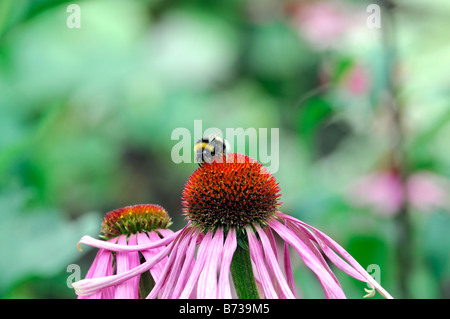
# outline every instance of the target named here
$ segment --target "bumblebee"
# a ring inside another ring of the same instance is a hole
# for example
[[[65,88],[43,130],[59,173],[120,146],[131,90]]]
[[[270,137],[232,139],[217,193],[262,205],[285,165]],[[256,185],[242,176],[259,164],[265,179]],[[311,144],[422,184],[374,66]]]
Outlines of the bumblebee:
[[[196,155],[196,159],[200,167],[204,163],[212,163],[216,157],[222,155],[226,155],[226,153],[230,148],[229,144],[226,140],[219,136],[218,135],[222,132],[218,132],[220,133],[210,135],[210,136],[199,139],[194,146],[194,151]]]

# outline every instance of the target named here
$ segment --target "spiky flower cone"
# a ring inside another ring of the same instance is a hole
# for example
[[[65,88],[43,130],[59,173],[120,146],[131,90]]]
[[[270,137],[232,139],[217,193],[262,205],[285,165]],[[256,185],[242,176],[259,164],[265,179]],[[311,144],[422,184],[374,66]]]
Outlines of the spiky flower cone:
[[[202,165],[193,173],[186,184],[182,195],[183,211],[189,220],[207,230],[222,227],[228,228],[233,226],[241,228],[254,223],[264,225],[266,220],[277,212],[279,207],[280,188],[274,177],[269,173],[263,165],[245,155],[237,154],[229,154],[224,160]]]
[[[171,219],[165,210],[161,206],[153,204],[140,204],[142,205],[127,206],[107,213],[104,218],[102,224],[101,231],[106,239],[109,239],[123,234],[125,235],[148,232],[158,229],[166,229],[172,224]]]

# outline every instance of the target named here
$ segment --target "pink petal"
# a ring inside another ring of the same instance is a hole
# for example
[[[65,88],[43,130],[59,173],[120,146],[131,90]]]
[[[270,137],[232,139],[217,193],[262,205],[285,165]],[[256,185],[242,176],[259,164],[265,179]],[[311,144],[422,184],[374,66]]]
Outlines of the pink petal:
[[[115,291],[115,287],[113,286],[109,287],[108,287],[101,290],[102,292],[102,299],[114,299]],[[114,271],[113,267],[108,267],[107,271],[105,275],[105,276],[109,276],[113,275]]]
[[[174,234],[174,232],[172,230],[168,229],[156,229],[155,232],[159,232],[162,236],[163,237],[168,237]]]
[[[220,258],[222,254],[223,242],[223,228],[218,228],[215,232],[213,239],[206,253],[209,257],[206,261],[205,265],[201,274],[198,281],[197,294],[198,298],[202,299],[206,299],[217,298],[217,271]]]
[[[198,251],[197,258],[194,267],[188,280],[181,294],[179,299],[185,299],[189,297],[193,289],[197,282],[198,277],[199,277],[204,265],[206,260],[209,256],[206,253],[212,241],[212,232],[207,232],[206,236],[205,236],[200,244]]]
[[[160,280],[156,283],[152,290],[146,298],[151,299],[157,298],[159,294],[160,295],[163,290],[165,286],[164,286],[167,280],[167,276],[169,275],[172,268],[172,264],[173,264],[175,259],[179,257],[178,250],[180,243],[186,241],[190,232],[191,232],[190,228],[185,227],[178,237],[171,243],[172,249],[171,247],[170,255],[162,271]]]
[[[140,245],[150,244],[151,243],[160,240],[159,235],[154,232],[148,233],[139,233],[137,237],[137,244]],[[164,266],[167,261],[167,258],[164,258],[158,263],[149,270],[155,282],[159,281]],[[145,259],[148,260],[152,258],[159,253],[163,248],[159,246],[158,248],[143,250],[141,252]]]
[[[327,298],[345,298],[345,295],[341,287],[336,283],[334,278],[330,274],[324,267],[324,266],[311,249],[290,230],[273,217],[268,222],[269,226],[277,232],[280,237],[281,237],[296,249],[307,266],[315,273],[323,287]]]
[[[163,299],[172,298],[173,292],[176,286],[179,281],[184,281],[184,278],[179,276],[183,276],[187,275],[182,273],[182,269],[184,265],[186,255],[187,255],[188,246],[192,240],[190,234],[193,231],[189,230],[186,235],[180,239],[180,244],[175,248],[173,252],[170,256],[170,269],[168,272],[169,276],[168,279],[166,273],[165,285],[164,285],[161,297]]]
[[[366,279],[361,275],[352,267],[335,253],[335,252],[322,242],[315,234],[310,232],[306,227],[302,229],[299,227],[305,227],[302,225],[295,224],[290,221],[289,220],[289,224],[296,234],[299,234],[300,232],[304,232],[315,242],[316,242],[325,254],[330,260],[334,264],[340,269],[349,275],[360,281],[366,282]]]
[[[272,231],[271,231],[270,227],[265,227],[264,230],[265,231],[267,236],[269,239],[271,246],[276,258],[278,259],[277,250],[277,245],[276,240],[274,236]]]
[[[175,288],[172,294],[172,298],[177,299],[179,298],[181,293],[185,286],[186,282],[186,277],[192,273],[193,267],[195,261],[194,257],[197,244],[197,239],[202,234],[196,231],[194,231],[189,243],[189,247],[185,257],[184,263],[182,268],[178,276],[178,280]]]
[[[147,271],[169,254],[173,245],[172,241],[169,246],[165,247],[162,251],[152,258],[132,269],[123,273],[115,275],[98,278],[94,278],[81,280],[72,284],[78,295],[88,295],[93,293],[101,289],[115,285],[119,284],[124,281],[129,279],[146,271]],[[158,247],[168,242],[163,240],[151,246],[151,248]],[[118,245],[113,245],[111,246],[120,246],[119,251],[128,251],[123,247],[128,247],[130,246]],[[108,247],[109,249],[114,248],[109,245]],[[176,233],[178,237],[178,235],[182,230]],[[170,239],[178,239],[176,238],[170,237]],[[147,248],[140,247],[140,249],[145,249]],[[136,249],[131,249],[132,252]],[[137,245],[133,247],[137,247]]]
[[[270,229],[270,227],[265,227],[264,230],[266,234],[266,235],[269,239],[271,247],[272,250],[275,256],[275,259],[278,260],[278,251],[276,241],[274,236]],[[271,268],[269,267],[268,269],[273,283],[277,292],[279,291],[278,282],[275,277],[276,277]]]
[[[138,299],[139,297],[138,293],[140,274],[134,277],[117,285],[115,292],[115,299]],[[117,274],[123,273],[140,265],[138,252],[118,252],[116,254]],[[128,245],[137,245],[137,240],[136,235],[130,234],[128,240]],[[118,244],[123,245],[127,245],[127,235],[121,235],[118,239]]]
[[[339,253],[358,273],[364,277],[366,282],[368,282],[378,290],[382,296],[389,299],[393,298],[380,284],[376,282],[358,262],[344,249],[332,239],[324,233],[313,227],[299,220],[287,215],[280,213],[276,214],[282,218],[290,220],[295,223],[298,223],[309,228],[313,230],[318,237],[327,245]]]
[[[290,289],[288,284],[285,279],[279,266],[277,258],[275,254],[272,249],[271,243],[263,230],[257,225],[255,227],[260,237],[265,256],[270,268],[274,274],[283,295],[286,298],[294,299],[294,295]]]
[[[94,278],[102,277],[108,275],[108,270],[112,271],[112,259],[111,252],[101,249],[97,253],[97,254],[85,278],[89,279]],[[103,291],[99,291],[95,293],[87,296],[78,296],[79,299],[101,299],[103,295]]]
[[[284,264],[284,268],[285,272],[288,282],[290,288],[293,293],[295,298],[297,298],[296,293],[293,275],[291,265],[289,251],[289,245],[285,241],[284,246],[284,260],[283,258]]]
[[[286,220],[285,219],[286,226],[294,232],[298,237],[301,240],[309,247],[316,257],[334,280],[337,284],[341,287],[341,286],[338,280],[334,274],[329,267],[323,256],[319,250],[313,243],[311,240],[312,235],[310,230],[296,227],[290,221]]]
[[[81,244],[85,244],[94,247],[117,252],[125,252],[140,251],[148,249],[152,249],[166,245],[174,240],[179,234],[183,230],[181,230],[173,234],[160,240],[160,241],[148,244],[136,245],[131,246],[115,244],[111,242],[95,239],[90,236],[84,236],[79,240],[78,247]]]
[[[269,299],[277,299],[278,296],[275,290],[264,262],[264,256],[259,243],[251,227],[249,225],[246,229],[249,243],[250,256],[255,266],[255,269],[260,279],[260,282],[264,292],[265,297]]]
[[[218,284],[218,299],[232,299],[230,280],[230,268],[233,256],[237,246],[236,232],[234,228],[230,228],[227,234],[226,240],[223,249],[222,261],[220,270],[220,274]]]

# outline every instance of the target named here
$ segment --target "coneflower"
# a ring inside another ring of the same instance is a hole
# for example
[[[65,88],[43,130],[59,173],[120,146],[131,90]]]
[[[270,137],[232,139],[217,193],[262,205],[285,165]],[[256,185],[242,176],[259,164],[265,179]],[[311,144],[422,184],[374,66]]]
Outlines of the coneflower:
[[[129,206],[112,211],[106,214],[102,222],[101,231],[104,242],[109,248],[100,248],[87,274],[85,279],[104,277],[124,273],[140,265],[143,260],[149,260],[160,252],[162,248],[127,251],[120,250],[121,246],[137,247],[159,241],[160,239],[174,234],[168,228],[171,224],[171,220],[168,214],[161,206],[152,204]],[[104,289],[96,290],[92,293],[81,285],[77,292],[80,298],[123,299],[128,298],[135,299],[147,296],[155,282],[161,277],[163,268],[167,258],[158,263],[148,271],[128,280]]]
[[[145,246],[151,248],[171,242],[160,256],[124,273],[86,281],[82,284],[92,290],[105,288],[123,282],[150,268],[163,256],[169,256],[161,277],[146,298],[233,298],[235,293],[238,298],[296,298],[290,259],[289,246],[293,247],[307,266],[314,272],[323,288],[326,298],[346,298],[343,290],[327,263],[324,256],[347,274],[374,287],[386,298],[392,298],[364,269],[357,261],[332,239],[317,229],[280,212],[280,188],[274,177],[258,162],[244,155],[238,154],[229,154],[224,160],[202,165],[192,174],[185,186],[183,193],[183,209],[189,224],[166,241]],[[283,252],[277,251],[276,236],[284,242]],[[98,241],[90,238],[85,238],[85,242],[94,245],[99,245]],[[283,268],[279,264],[279,256],[283,255]]]

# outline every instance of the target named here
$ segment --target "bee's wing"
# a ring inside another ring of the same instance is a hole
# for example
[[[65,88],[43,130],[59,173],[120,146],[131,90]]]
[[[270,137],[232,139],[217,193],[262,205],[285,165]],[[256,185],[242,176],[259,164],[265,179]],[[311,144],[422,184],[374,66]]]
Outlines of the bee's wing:
[[[212,141],[215,139],[215,138],[223,133],[223,130],[218,130],[217,132],[212,134],[208,136],[211,142]]]
[[[231,147],[230,146],[229,142],[224,138],[221,138],[221,142],[224,143],[224,149],[225,151],[229,151]],[[211,141],[215,140],[219,135],[223,134],[223,130],[219,130],[218,132],[213,134],[209,136],[210,140]]]
[[[223,139],[223,140],[225,144],[225,148],[227,152],[230,151],[231,147],[229,142],[225,139]]]

